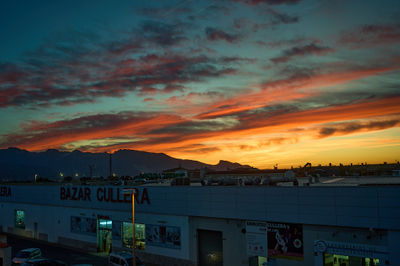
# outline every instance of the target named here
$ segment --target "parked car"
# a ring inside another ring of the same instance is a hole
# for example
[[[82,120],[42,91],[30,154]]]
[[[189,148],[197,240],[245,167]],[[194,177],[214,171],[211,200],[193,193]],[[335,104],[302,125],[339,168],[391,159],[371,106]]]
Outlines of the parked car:
[[[109,265],[114,266],[132,266],[133,264],[133,257],[131,253],[125,252],[118,252],[114,253],[110,253],[109,256],[109,260],[108,258]],[[145,266],[145,265],[136,255],[135,258],[136,266]]]
[[[41,255],[41,250],[38,248],[27,248],[29,249],[20,250],[12,260],[13,264],[21,264],[27,261],[32,259],[41,258],[42,254]]]
[[[23,266],[32,266],[36,265],[45,266],[65,266],[69,265],[64,262],[57,260],[45,258],[40,258],[38,259],[33,259],[29,260],[22,264],[20,265]]]

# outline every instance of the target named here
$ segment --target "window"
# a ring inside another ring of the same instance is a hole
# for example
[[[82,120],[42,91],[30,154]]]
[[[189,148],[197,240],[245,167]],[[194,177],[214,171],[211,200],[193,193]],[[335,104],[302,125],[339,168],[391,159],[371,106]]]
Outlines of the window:
[[[144,250],[146,245],[145,242],[145,224],[139,224],[135,223],[135,240],[136,248],[143,250]],[[123,222],[122,225],[122,238],[123,246],[130,248],[132,248],[132,223],[128,222]]]
[[[97,221],[98,220],[86,217],[71,216],[71,220],[70,224],[71,228],[71,232],[74,233],[84,234],[95,235],[97,232]]]
[[[25,229],[25,211],[21,210],[15,210],[15,227],[18,228]]]

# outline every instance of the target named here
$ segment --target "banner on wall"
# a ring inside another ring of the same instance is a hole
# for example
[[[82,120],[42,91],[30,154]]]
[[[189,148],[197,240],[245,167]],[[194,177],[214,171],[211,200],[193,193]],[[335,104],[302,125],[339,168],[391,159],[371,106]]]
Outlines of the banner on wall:
[[[96,235],[97,231],[97,219],[96,219],[85,217],[71,216],[71,231],[72,233],[85,234]]]
[[[181,233],[179,227],[160,225],[154,225],[146,224],[145,230],[146,240],[146,244],[151,246],[155,246],[168,248],[179,249],[181,248]]]
[[[283,223],[267,223],[268,230],[267,234],[268,238],[268,258],[278,258],[299,259],[303,259],[303,232],[301,224]]]
[[[247,251],[247,255],[250,256],[256,256],[267,257],[267,223],[265,222],[253,221],[246,221],[246,229]]]

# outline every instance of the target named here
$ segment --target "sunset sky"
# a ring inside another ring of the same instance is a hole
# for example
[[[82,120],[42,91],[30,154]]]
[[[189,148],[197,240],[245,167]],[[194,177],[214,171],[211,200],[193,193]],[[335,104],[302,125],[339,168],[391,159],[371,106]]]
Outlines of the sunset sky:
[[[132,149],[153,152],[162,152],[174,157],[216,164],[220,160],[228,160],[261,168],[297,166],[309,162],[320,164],[397,162],[400,158],[400,1],[302,0],[234,0],[128,1],[12,0],[0,3],[0,148],[16,147],[32,151],[52,149],[99,152]]]

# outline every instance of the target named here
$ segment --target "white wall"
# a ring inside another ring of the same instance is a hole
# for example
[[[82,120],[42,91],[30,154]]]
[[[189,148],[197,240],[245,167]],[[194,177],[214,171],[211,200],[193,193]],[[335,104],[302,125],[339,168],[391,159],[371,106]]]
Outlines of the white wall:
[[[25,226],[25,230],[34,232],[34,223],[38,222],[38,232],[48,234],[48,242],[57,242],[59,237],[69,238],[96,244],[97,242],[97,235],[92,236],[83,234],[71,233],[71,216],[75,216],[88,217],[96,219],[98,215],[105,216],[109,216],[111,220],[132,222],[131,212],[125,212],[117,211],[61,207],[48,206],[44,205],[34,205],[10,203],[0,203],[0,223],[6,232],[8,227],[14,227],[14,213],[15,209],[24,210],[26,215]],[[149,253],[179,258],[189,260],[189,232],[188,217],[169,215],[159,215],[140,213],[135,214],[135,222],[140,223],[157,225],[162,223],[162,225],[180,227],[181,233],[181,249],[174,249],[151,246],[147,245],[145,251]],[[122,241],[117,241],[113,240],[113,245],[122,247]]]

